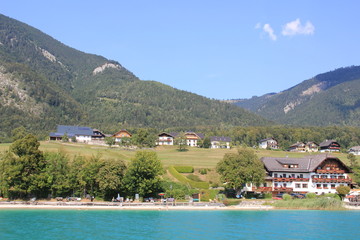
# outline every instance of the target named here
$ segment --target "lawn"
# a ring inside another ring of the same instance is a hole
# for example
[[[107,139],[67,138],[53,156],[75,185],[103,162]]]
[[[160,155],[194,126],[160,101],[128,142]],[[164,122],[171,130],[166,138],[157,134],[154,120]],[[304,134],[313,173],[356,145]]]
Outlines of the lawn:
[[[192,166],[195,168],[215,168],[216,164],[221,160],[226,153],[235,153],[238,149],[212,149],[188,148],[188,151],[182,152],[177,151],[177,148],[173,146],[161,146],[154,149],[150,149],[149,151],[155,151],[162,162],[164,166],[179,165]],[[120,159],[128,161],[135,155],[136,150],[126,150],[115,147],[109,148],[109,147],[76,143],[70,143],[52,142],[42,141],[40,147],[42,151],[56,152],[60,151],[66,153],[69,157],[79,155],[89,157],[99,154],[104,158]],[[300,157],[308,155],[310,153],[296,153],[281,151],[260,150],[256,150],[257,156],[262,157],[266,156],[273,157],[284,157],[288,156],[289,158]],[[339,158],[346,164],[348,164],[347,154],[339,153],[332,154]],[[0,152],[7,150],[11,144],[0,144]]]

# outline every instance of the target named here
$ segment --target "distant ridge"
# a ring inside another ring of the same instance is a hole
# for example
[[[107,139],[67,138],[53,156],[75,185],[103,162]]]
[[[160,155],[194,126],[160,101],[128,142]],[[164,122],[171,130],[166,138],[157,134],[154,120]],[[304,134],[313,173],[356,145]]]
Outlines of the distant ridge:
[[[270,124],[268,121],[248,111],[220,101],[210,99],[184,91],[178,90],[155,81],[142,81],[119,63],[94,54],[87,54],[67,46],[30,26],[0,14],[0,139],[7,136],[13,128],[22,125],[33,131],[44,133],[54,129],[57,124],[72,125],[87,125],[113,133],[123,126],[164,128],[169,127],[190,127],[202,125],[226,125],[241,126]]]
[[[347,126],[360,126],[360,66],[351,66],[320,74],[293,87],[278,93],[266,94],[262,96],[249,99],[233,100],[234,104],[247,109],[264,117],[269,120],[281,123],[302,126],[307,126],[311,125],[318,126],[338,125]]]

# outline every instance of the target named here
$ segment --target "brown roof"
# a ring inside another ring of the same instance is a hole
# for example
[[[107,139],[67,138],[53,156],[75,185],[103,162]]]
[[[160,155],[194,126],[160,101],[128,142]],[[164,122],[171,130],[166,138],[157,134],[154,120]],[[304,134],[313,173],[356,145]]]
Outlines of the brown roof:
[[[327,159],[335,159],[338,161],[350,172],[350,171],[346,166],[345,164],[341,162],[338,158],[331,156],[327,154],[320,154],[318,155],[314,155],[308,156],[301,158],[291,158],[285,157],[281,158],[275,157],[265,157],[261,158],[261,160],[264,164],[267,171],[272,172],[276,171],[285,172],[313,172],[321,163]],[[296,168],[286,168],[282,166],[286,164],[286,165],[290,165],[295,164],[299,166]]]

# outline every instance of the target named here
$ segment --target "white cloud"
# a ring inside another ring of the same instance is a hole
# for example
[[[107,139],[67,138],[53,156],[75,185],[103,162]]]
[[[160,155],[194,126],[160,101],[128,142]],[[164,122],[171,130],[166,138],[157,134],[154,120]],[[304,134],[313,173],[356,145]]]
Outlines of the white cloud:
[[[277,36],[275,35],[274,31],[270,25],[271,24],[265,24],[263,27],[263,31],[268,34],[271,40],[275,41],[277,40]]]
[[[286,36],[303,35],[310,35],[314,34],[315,28],[313,24],[309,21],[307,21],[305,25],[302,25],[300,19],[297,19],[293,21],[288,23],[283,26],[282,35]]]

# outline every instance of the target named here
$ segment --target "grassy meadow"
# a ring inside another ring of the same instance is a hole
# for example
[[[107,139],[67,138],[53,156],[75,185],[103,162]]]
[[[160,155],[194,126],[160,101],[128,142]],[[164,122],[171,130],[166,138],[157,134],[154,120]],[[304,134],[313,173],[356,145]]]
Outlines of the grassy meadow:
[[[192,166],[195,168],[215,168],[216,164],[221,160],[226,153],[236,152],[238,148],[228,149],[214,149],[188,148],[188,151],[183,152],[179,152],[175,146],[160,146],[149,150],[151,151],[155,151],[165,167],[175,165]],[[135,155],[136,150],[128,150],[115,147],[110,148],[106,146],[91,145],[78,143],[70,143],[54,142],[42,141],[40,147],[41,151],[56,152],[62,152],[71,157],[78,155],[89,157],[100,154],[101,158],[114,159],[121,159],[127,162]],[[296,153],[281,151],[261,150],[257,149],[256,152],[259,158],[266,156],[277,157],[301,157],[311,154],[309,153]],[[346,164],[348,164],[347,154],[341,153],[334,153],[333,155],[339,158]],[[10,144],[0,144],[0,152],[6,151],[9,148]],[[315,155],[319,153],[311,153]]]

